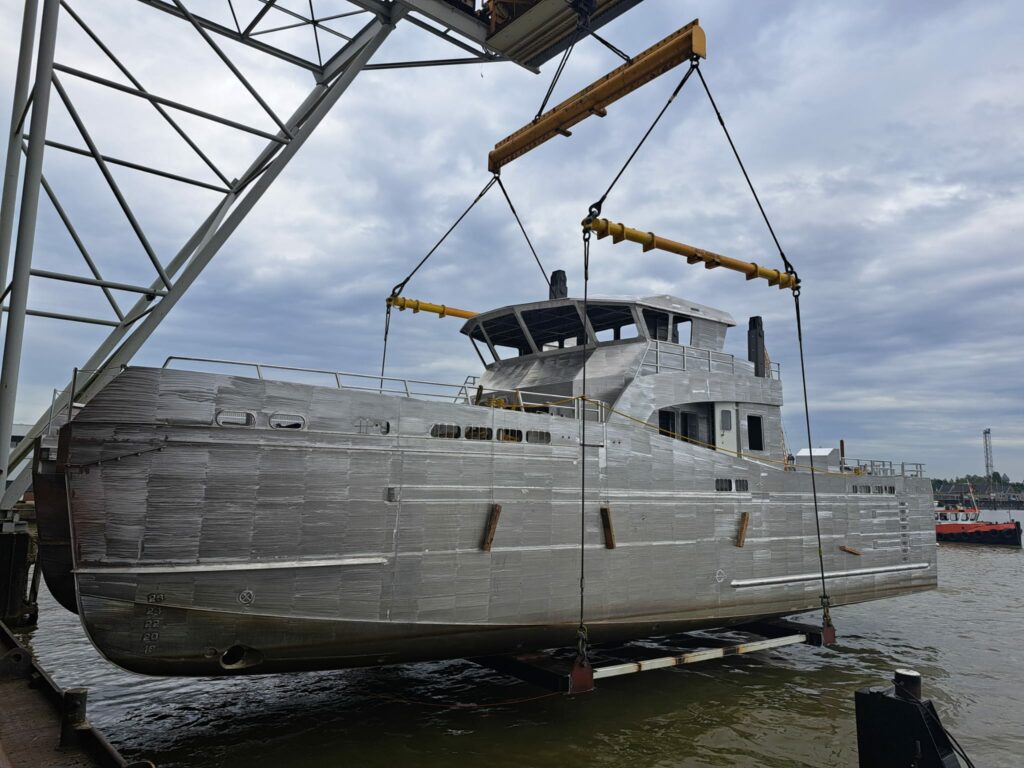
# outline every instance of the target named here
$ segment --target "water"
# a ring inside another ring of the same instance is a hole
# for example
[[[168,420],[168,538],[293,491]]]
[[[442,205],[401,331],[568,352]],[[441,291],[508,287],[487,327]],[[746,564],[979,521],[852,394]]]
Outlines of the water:
[[[978,767],[1017,768],[1024,758],[1024,551],[1006,548],[942,544],[939,559],[940,587],[937,591],[835,610],[840,645],[833,650],[798,646],[684,668],[604,680],[594,693],[573,697],[555,695],[460,661],[375,669],[243,678],[191,679],[146,678],[121,671],[101,659],[83,635],[76,618],[42,595],[40,625],[27,639],[60,684],[90,687],[89,716],[127,756],[151,759],[161,768],[229,766],[309,768],[344,765],[365,767],[483,765],[495,768],[622,766],[633,768],[857,766],[853,691],[884,682],[897,666],[918,669],[947,729],[955,735]]]

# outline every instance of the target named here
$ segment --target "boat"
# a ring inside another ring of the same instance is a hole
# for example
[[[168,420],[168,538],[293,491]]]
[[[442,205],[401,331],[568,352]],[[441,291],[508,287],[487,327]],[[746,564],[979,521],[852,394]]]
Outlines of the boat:
[[[979,510],[975,507],[968,508],[961,505],[956,507],[936,508],[935,517],[936,541],[998,545],[1022,547],[1022,533],[1020,521],[993,522],[981,520]]]
[[[106,658],[127,670],[154,675],[219,675],[338,668],[509,653],[575,644],[581,609],[592,643],[613,642],[819,610],[824,583],[832,606],[906,595],[937,587],[932,487],[920,464],[870,462],[815,469],[818,519],[810,467],[795,463],[783,440],[781,369],[766,358],[761,318],[750,318],[747,360],[724,352],[726,332],[736,324],[729,313],[674,296],[584,300],[556,294],[546,300],[512,305],[470,316],[461,329],[481,358],[483,374],[454,384],[247,363],[171,358],[161,367],[126,366],[60,427],[56,443],[38,440],[33,465],[44,577],[61,604],[77,612],[88,636]]]

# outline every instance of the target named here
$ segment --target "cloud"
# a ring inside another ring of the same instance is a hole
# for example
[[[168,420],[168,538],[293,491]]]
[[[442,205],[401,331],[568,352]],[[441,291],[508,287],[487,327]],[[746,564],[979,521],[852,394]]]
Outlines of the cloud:
[[[714,3],[702,14],[711,56],[702,68],[777,232],[803,281],[802,305],[815,444],[846,439],[851,454],[927,462],[936,476],[981,470],[981,428],[992,426],[997,467],[1017,480],[1024,475],[1019,317],[1024,300],[1024,179],[1022,70],[1017,52],[1024,9],[1015,2],[884,3],[879,0],[850,7],[812,3]],[[137,357],[147,365],[176,353],[374,372],[380,364],[385,296],[435,243],[486,182],[486,154],[495,142],[533,117],[555,66],[537,76],[508,63],[364,72]],[[708,249],[774,266],[781,262],[698,82],[692,79],[610,196],[604,210],[609,217]],[[580,219],[605,188],[683,73],[678,70],[634,93],[592,119],[507,166],[502,176],[547,269],[567,268],[572,294],[582,291]],[[114,11],[93,3],[71,3],[152,92],[198,105],[268,132],[274,121],[183,22],[134,3]],[[793,308],[788,294],[747,283],[733,274],[689,268],[675,257],[602,241],[593,246],[592,294],[612,295],[678,294],[731,312],[743,326],[748,315],[764,315],[771,355],[784,366],[789,442],[803,445]],[[408,286],[408,295],[476,310],[544,297],[544,284],[497,188],[481,201]],[[218,178],[143,101],[111,96],[68,75],[60,76],[103,152],[215,184]],[[46,170],[106,278],[147,284],[156,274],[89,159],[47,151]],[[480,365],[454,321],[395,313],[389,346],[389,372],[460,382]],[[166,263],[217,200],[217,194],[116,168],[113,173]],[[60,329],[49,320],[30,319],[18,419],[30,420],[106,332],[94,325]],[[312,85],[309,73],[226,42],[222,44],[278,115],[289,115]],[[671,0],[647,0],[601,32],[624,50],[638,52],[693,15]],[[228,179],[243,173],[263,139],[176,114]],[[43,203],[36,259],[40,268],[86,269],[47,203]],[[559,100],[618,64],[615,56],[592,40],[579,44],[553,97]],[[100,293],[35,282],[31,305],[110,318],[112,311]],[[446,44],[402,23],[378,54],[378,61],[452,56]],[[60,60],[118,80],[122,76],[66,17],[61,26]],[[8,40],[0,50],[3,72],[14,73],[20,8],[0,9]],[[81,147],[75,128],[55,100],[50,135]],[[11,75],[0,82],[0,103],[10,103]],[[728,348],[746,355],[741,326]],[[207,13],[227,13],[225,4],[210,4]],[[349,35],[363,22],[347,20]]]

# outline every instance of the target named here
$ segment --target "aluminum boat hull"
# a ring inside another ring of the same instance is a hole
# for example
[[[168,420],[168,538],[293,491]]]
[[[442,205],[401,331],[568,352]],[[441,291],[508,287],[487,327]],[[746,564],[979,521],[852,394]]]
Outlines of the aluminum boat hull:
[[[347,389],[169,369],[127,368],[62,429],[57,453],[36,461],[36,483],[50,485],[39,529],[60,530],[60,519],[70,520],[70,567],[53,557],[46,581],[64,592],[61,602],[76,604],[85,630],[104,656],[126,669],[149,674],[208,675],[332,668],[473,656],[571,644],[574,639],[580,604],[581,524],[585,530],[585,617],[592,641],[621,640],[800,612],[820,607],[821,582],[810,476],[755,457],[735,456],[667,437],[624,418],[587,424],[586,448],[580,449],[580,420],[458,402],[440,402]],[[828,591],[835,606],[915,592],[936,586],[936,552],[930,480],[908,475],[874,479],[820,473],[817,482]],[[547,443],[441,439],[430,434],[437,423],[551,434]],[[716,491],[716,478],[745,479],[748,491]],[[272,428],[281,414],[302,414],[302,429]],[[482,545],[495,505],[502,507],[489,552]],[[222,426],[223,414],[252,413],[252,423]],[[600,508],[610,509],[615,548],[603,529]],[[581,452],[587,463],[587,499],[580,501]]]

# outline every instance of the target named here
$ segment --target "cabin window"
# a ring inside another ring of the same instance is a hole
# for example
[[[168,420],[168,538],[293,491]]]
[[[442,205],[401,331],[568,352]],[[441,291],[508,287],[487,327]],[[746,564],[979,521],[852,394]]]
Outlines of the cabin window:
[[[896,491],[896,490],[895,486],[887,486],[886,489],[886,493],[890,494],[891,495],[895,495]]]
[[[493,439],[493,429],[489,427],[465,427],[465,439],[470,440],[489,440]]]
[[[582,345],[585,341],[585,331],[580,314],[575,304],[552,306],[522,312],[522,317],[536,346],[542,350],[557,349]]]
[[[668,410],[659,410],[659,433],[664,436],[671,437],[675,437],[677,433],[675,424],[676,418],[675,412]]]
[[[882,494],[882,486],[873,486],[872,492],[875,494]]]
[[[716,478],[715,483],[715,491],[732,491],[732,480],[728,478]]]
[[[735,480],[735,490],[739,492],[749,492],[749,483],[748,479],[741,478]]]
[[[727,409],[720,410],[720,427],[721,431],[732,431],[732,411]]]
[[[763,421],[761,416],[757,415],[747,415],[748,449],[754,451],[764,451]]]
[[[269,424],[272,429],[285,429],[300,430],[304,428],[305,424],[305,418],[299,415],[295,415],[276,413],[269,416]]]
[[[531,430],[526,432],[526,440],[528,443],[541,444],[550,444],[551,440],[551,436],[550,432],[542,431],[535,431]]]
[[[430,435],[432,437],[454,439],[460,438],[461,433],[461,429],[458,425],[442,424],[436,424],[431,428]]]
[[[691,344],[692,326],[690,318],[678,316],[673,316],[672,331],[672,342],[677,344],[686,345]]]
[[[499,357],[513,357],[531,354],[532,348],[515,314],[510,312],[490,319],[482,323],[483,330],[495,349]]]
[[[669,341],[670,314],[648,309],[643,309],[643,317],[650,339],[661,341]]]
[[[691,342],[690,318],[683,316],[677,316],[664,312],[644,308],[643,313],[644,322],[651,340],[666,341],[677,344],[687,344]]]
[[[517,442],[521,442],[523,438],[522,430],[502,428],[498,430],[498,441]]]
[[[859,487],[858,485],[859,491],[859,493],[864,494],[869,494],[870,492],[870,486],[864,485],[860,485]]]
[[[219,426],[250,427],[254,426],[256,421],[254,413],[246,411],[222,410],[217,413],[216,418],[216,422]]]
[[[587,306],[587,316],[594,331],[598,342],[605,342],[625,339],[636,338],[638,333],[631,307],[627,305],[615,305],[595,304]]]

